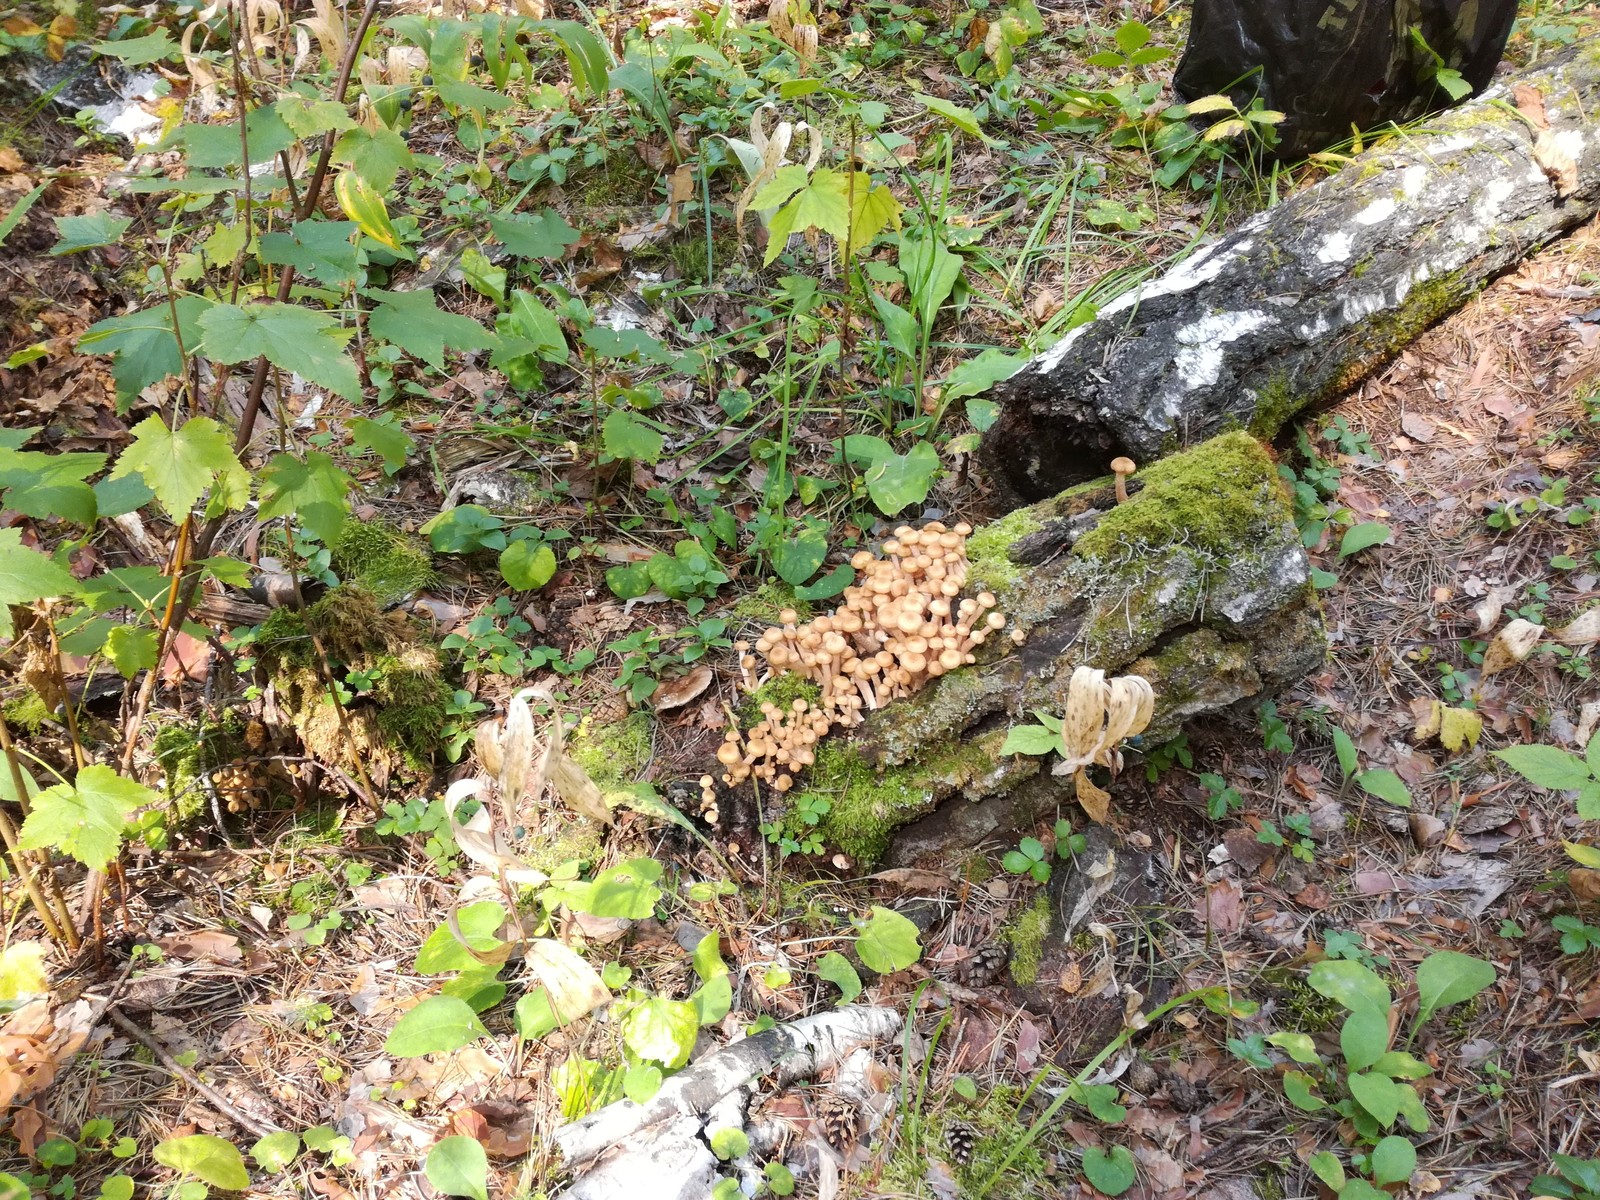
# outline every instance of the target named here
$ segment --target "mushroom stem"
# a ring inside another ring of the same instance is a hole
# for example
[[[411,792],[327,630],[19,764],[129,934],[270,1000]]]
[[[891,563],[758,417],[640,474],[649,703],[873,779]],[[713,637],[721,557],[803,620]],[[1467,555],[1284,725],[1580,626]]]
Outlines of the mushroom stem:
[[[1118,457],[1111,462],[1111,468],[1116,477],[1115,484],[1115,491],[1117,503],[1126,503],[1129,498],[1126,487],[1127,477],[1133,474],[1136,469],[1136,465],[1132,459],[1125,457]]]

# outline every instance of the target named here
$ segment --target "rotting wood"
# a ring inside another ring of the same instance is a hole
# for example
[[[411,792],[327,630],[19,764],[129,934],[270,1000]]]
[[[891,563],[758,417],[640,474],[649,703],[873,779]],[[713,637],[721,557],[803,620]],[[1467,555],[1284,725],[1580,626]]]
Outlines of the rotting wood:
[[[992,479],[1017,502],[1036,500],[1106,471],[1110,459],[1126,454],[1143,463],[1232,427],[1271,437],[1296,413],[1336,397],[1388,361],[1420,333],[1536,250],[1593,216],[1600,204],[1600,133],[1590,119],[1600,106],[1600,42],[1590,40],[1497,85],[1479,98],[1428,123],[1425,130],[1390,137],[1337,172],[1205,247],[1164,275],[1122,296],[995,389],[1003,411],[983,439],[981,457]]]

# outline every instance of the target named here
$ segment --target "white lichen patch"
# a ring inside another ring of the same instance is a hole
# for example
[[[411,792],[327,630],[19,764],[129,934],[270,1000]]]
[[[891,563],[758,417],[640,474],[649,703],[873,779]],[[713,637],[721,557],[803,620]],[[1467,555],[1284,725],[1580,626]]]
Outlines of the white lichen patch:
[[[1396,210],[1397,206],[1395,201],[1388,197],[1382,197],[1374,201],[1356,215],[1354,219],[1357,224],[1369,226],[1378,224],[1388,219]]]
[[[1184,347],[1173,359],[1180,390],[1184,392],[1215,384],[1220,377],[1225,345],[1276,323],[1278,318],[1259,310],[1247,310],[1236,312],[1212,313],[1178,330],[1174,339]]]
[[[1425,165],[1417,164],[1406,169],[1402,176],[1401,189],[1402,195],[1407,199],[1412,199],[1421,194],[1428,177],[1428,171]]]
[[[1353,234],[1347,230],[1340,230],[1328,237],[1316,253],[1317,262],[1332,265],[1348,261],[1351,255],[1353,243]]]

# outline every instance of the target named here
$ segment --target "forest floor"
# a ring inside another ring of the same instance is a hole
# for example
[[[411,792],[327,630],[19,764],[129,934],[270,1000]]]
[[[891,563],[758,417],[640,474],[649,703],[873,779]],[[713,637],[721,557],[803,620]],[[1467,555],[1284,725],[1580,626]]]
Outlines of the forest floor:
[[[1135,755],[1114,786],[1112,827],[1150,857],[1150,895],[1105,897],[1092,926],[1042,958],[1037,923],[1048,885],[1002,865],[1033,833],[1048,862],[1052,825],[958,859],[865,874],[794,831],[720,826],[701,813],[694,779],[706,767],[741,696],[736,641],[826,586],[830,571],[903,519],[968,520],[1000,514],[971,459],[997,355],[1052,340],[1089,307],[1322,175],[1330,163],[1265,173],[1171,130],[1170,59],[1132,60],[1144,48],[1181,46],[1183,15],[1161,3],[821,8],[813,72],[754,8],[743,33],[714,11],[657,3],[589,19],[611,39],[612,92],[587,98],[560,51],[545,46],[509,109],[472,92],[466,53],[450,103],[430,92],[446,51],[360,76],[383,120],[405,129],[385,207],[358,153],[343,191],[298,222],[250,215],[286,206],[283,187],[211,210],[204,190],[131,195],[124,175],[226,171],[231,147],[194,135],[133,156],[38,103],[0,108],[0,422],[54,455],[118,455],[142,417],[208,412],[230,432],[248,409],[249,366],[180,347],[178,372],[151,368],[132,344],[114,361],[78,340],[96,323],[164,303],[169,279],[201,295],[264,295],[287,263],[312,285],[295,302],[349,315],[365,307],[358,387],[307,380],[328,364],[279,350],[245,467],[273,481],[277,452],[340,471],[349,517],[323,529],[316,482],[224,517],[213,552],[250,564],[242,577],[217,567],[192,625],[160,661],[154,704],[132,740],[132,776],[162,794],[103,895],[104,945],[48,954],[50,994],[12,1012],[0,1033],[8,1121],[0,1164],[21,1186],[67,1199],[208,1177],[154,1151],[182,1135],[214,1134],[248,1152],[254,1192],[274,1195],[434,1195],[449,1185],[422,1164],[446,1136],[481,1144],[492,1196],[557,1195],[564,1179],[549,1132],[627,1090],[645,1087],[654,1061],[624,1032],[630,1010],[670,1016],[679,1002],[720,1042],[762,1024],[831,1010],[841,997],[821,960],[855,946],[875,905],[936,914],[909,967],[857,983],[860,1003],[907,1013],[842,1120],[827,1077],[762,1097],[764,1115],[787,1123],[800,1195],[1276,1199],[1334,1193],[1309,1163],[1320,1151],[1381,1177],[1351,1108],[1294,1103],[1282,1082],[1302,1061],[1269,1034],[1309,1033],[1332,1062],[1339,1007],[1305,982],[1322,961],[1361,963],[1391,982],[1401,1044],[1428,1066],[1414,1167],[1389,1192],[1451,1199],[1521,1197],[1563,1155],[1600,1160],[1600,879],[1562,843],[1585,841],[1570,797],[1527,784],[1490,751],[1535,742],[1583,753],[1600,715],[1592,652],[1548,641],[1505,670],[1483,668],[1508,620],[1558,628],[1600,599],[1600,227],[1593,223],[1490,286],[1380,373],[1279,440],[1283,471],[1319,577],[1332,647],[1324,669],[1259,709],[1194,724],[1176,741]],[[530,904],[523,931],[580,947],[617,998],[609,1018],[540,1028],[515,963],[498,979],[458,951],[448,927],[484,897],[439,796],[482,767],[473,734],[531,686],[542,722],[579,714],[572,753],[606,793],[647,785],[690,815],[693,832],[623,809],[604,833],[557,800],[518,813],[512,845],[544,839],[587,878],[634,863],[630,914]],[[121,642],[69,605],[22,622],[5,656],[4,712],[33,775],[116,762],[154,654],[120,672]],[[883,238],[841,263],[829,224],[763,263],[762,219],[733,212],[746,182],[728,139],[804,119],[823,132],[827,163],[853,152],[862,189],[889,188],[908,236]],[[179,520],[150,500],[81,528],[8,492],[0,527],[124,587],[92,613],[156,630]],[[226,37],[187,63],[175,50],[162,61],[194,124],[236,136]],[[305,640],[285,591],[334,598],[358,576],[389,605],[349,610],[357,628],[332,654],[282,649]],[[481,1010],[482,1031],[449,1049],[397,1050],[396,1023],[456,971],[444,990]],[[1413,1027],[1416,964],[1451,949],[1494,966],[1488,988]],[[1122,1014],[1185,990],[1223,986],[1241,1004],[1225,1015],[1187,1004],[1129,1037],[1064,1108],[1050,1101],[1121,1029]],[[1522,61],[1595,23],[1590,6],[1531,5],[1511,47]],[[850,435],[878,438],[912,480],[899,510],[839,451]],[[1341,766],[1334,730],[1407,785],[1409,812],[1375,800]],[[108,11],[62,38],[182,35],[183,19]],[[408,653],[443,687],[406,716],[396,686]],[[944,291],[918,278],[914,232],[953,257]],[[17,16],[2,24],[8,53],[46,48],[42,27]],[[1015,65],[984,52],[981,22],[1016,32]],[[305,184],[305,166],[267,120],[251,125]],[[8,945],[43,935],[8,891]],[[196,120],[202,73],[223,79],[219,112]],[[92,879],[68,857],[56,866],[75,908]],[[296,39],[282,32],[261,70],[281,82]],[[706,1014],[706,990],[725,959],[728,1005]],[[307,97],[326,97],[335,57],[305,75]],[[433,288],[421,315],[379,289]],[[1340,555],[1349,529],[1385,527],[1374,545]],[[256,1139],[271,1128],[299,1135],[295,1154]],[[660,887],[637,883],[640,860],[660,867]]]

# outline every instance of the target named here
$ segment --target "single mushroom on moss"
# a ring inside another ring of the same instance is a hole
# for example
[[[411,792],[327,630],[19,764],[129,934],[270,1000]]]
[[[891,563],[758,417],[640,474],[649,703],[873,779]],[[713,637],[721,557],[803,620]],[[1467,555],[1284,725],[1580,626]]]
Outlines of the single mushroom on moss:
[[[1126,486],[1126,479],[1136,471],[1136,464],[1132,459],[1125,456],[1119,456],[1112,461],[1110,465],[1112,471],[1116,477],[1115,484],[1116,499],[1119,504],[1127,502],[1129,498]]]

